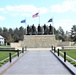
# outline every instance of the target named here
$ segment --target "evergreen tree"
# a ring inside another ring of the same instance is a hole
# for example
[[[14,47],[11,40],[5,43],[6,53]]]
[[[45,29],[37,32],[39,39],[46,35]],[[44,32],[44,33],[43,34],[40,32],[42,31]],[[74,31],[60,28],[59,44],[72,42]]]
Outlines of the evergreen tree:
[[[23,40],[24,36],[24,32],[25,34],[24,29],[22,26],[19,28],[19,40]]]
[[[65,41],[64,31],[61,26],[60,28],[59,26],[58,32],[58,36],[59,40]]]
[[[9,33],[13,38],[14,32],[12,29],[13,28],[9,28]]]
[[[73,25],[72,29],[71,27],[71,36],[70,36],[72,41],[75,41],[76,43],[76,25]]]
[[[17,27],[14,31],[14,41],[17,42],[19,41],[19,31]]]
[[[11,34],[9,34],[7,42],[9,46],[11,42],[14,42],[14,39]]]
[[[8,40],[7,40],[9,44],[12,42],[14,42],[14,32],[12,28],[9,28],[8,33],[9,33]]]
[[[3,33],[3,31],[1,27],[0,28],[0,35],[4,34]]]
[[[9,43],[7,41],[9,36],[8,29],[5,27],[3,27],[3,32],[2,36],[5,38],[5,43]]]

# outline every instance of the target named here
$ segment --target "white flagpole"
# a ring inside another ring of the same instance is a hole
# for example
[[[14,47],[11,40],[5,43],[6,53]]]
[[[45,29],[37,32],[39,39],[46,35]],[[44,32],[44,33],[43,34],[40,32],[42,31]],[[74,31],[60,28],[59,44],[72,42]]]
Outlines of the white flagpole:
[[[40,23],[40,9],[39,11],[39,25]]]
[[[40,13],[39,15],[39,25],[40,23]]]

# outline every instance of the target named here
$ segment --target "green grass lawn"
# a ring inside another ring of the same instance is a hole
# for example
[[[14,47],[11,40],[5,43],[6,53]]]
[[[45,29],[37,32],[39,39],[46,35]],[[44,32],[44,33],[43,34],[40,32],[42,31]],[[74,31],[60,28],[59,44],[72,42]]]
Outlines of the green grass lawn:
[[[76,60],[76,50],[61,50],[61,52],[60,51],[60,56],[64,57],[64,54],[61,53],[62,52],[64,52],[65,51],[67,55]],[[66,57],[66,60],[72,64],[72,65],[76,67],[76,62],[68,57]],[[58,51],[59,50],[55,51],[58,52]]]
[[[9,55],[9,53],[7,52],[0,52],[0,61],[8,57]]]
[[[5,58],[10,57],[9,56],[9,53],[11,52],[7,52],[3,51],[5,52],[1,51],[0,52],[0,67],[4,65],[5,63],[9,61],[9,58],[7,59]],[[11,51],[12,55],[16,53],[17,52],[12,52]],[[12,57],[12,58],[16,56],[17,54]],[[2,61],[3,59],[4,61]],[[7,60],[5,60],[4,59],[5,59]]]
[[[0,46],[0,48],[10,48],[10,45],[5,46],[7,45],[2,45],[4,46]]]
[[[7,60],[6,58],[10,56],[9,55],[10,51],[0,51],[0,67],[4,65],[5,63],[9,61],[9,57]],[[17,57],[17,52],[10,52],[12,53],[12,57],[13,59],[16,55]],[[23,52],[21,51],[19,51],[19,54]],[[5,59],[5,60],[4,61],[4,59]]]
[[[11,52],[4,52],[0,51],[0,61],[8,57],[9,57],[9,53]],[[13,55],[15,52],[12,52]]]
[[[65,50],[66,54],[76,60],[76,50]]]

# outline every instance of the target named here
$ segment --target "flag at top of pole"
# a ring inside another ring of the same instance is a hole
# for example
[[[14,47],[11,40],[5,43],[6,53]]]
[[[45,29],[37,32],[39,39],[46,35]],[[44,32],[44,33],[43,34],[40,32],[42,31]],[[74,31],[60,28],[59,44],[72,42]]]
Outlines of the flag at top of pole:
[[[52,22],[53,26],[53,36],[54,34],[54,25],[53,18],[52,18],[48,20],[48,22]]]
[[[32,18],[35,18],[39,16],[39,13],[35,13],[37,14],[32,15]]]
[[[53,22],[53,19],[52,18],[47,21],[49,22]]]
[[[26,20],[22,20],[21,23],[26,23]]]

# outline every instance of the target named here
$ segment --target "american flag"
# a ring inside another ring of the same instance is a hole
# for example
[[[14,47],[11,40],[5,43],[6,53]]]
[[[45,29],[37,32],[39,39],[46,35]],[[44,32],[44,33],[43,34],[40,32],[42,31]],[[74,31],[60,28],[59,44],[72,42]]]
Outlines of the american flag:
[[[31,16],[34,18],[39,16],[37,15],[40,13],[37,13]]]

